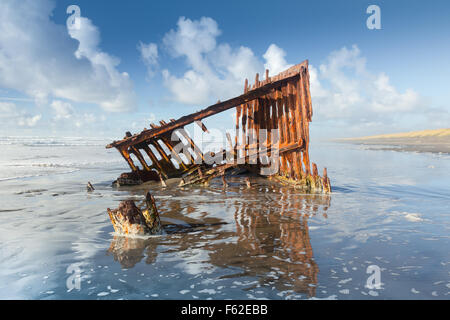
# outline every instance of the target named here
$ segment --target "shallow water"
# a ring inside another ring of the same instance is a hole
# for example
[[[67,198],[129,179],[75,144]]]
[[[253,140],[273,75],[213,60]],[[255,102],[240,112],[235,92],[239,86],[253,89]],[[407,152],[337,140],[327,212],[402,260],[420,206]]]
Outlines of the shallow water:
[[[146,189],[113,189],[110,184],[122,171],[129,171],[116,151],[103,149],[107,141],[75,139],[1,138],[2,152],[0,167],[0,298],[51,299],[388,299],[448,299],[450,292],[450,159],[449,155],[406,153],[382,150],[367,150],[362,146],[326,143],[312,143],[311,157],[320,167],[327,166],[334,192],[328,196],[302,194],[298,191],[261,178],[251,177],[252,188],[248,189],[240,177],[229,178],[229,186],[224,189],[220,180],[214,180],[210,187],[169,188],[163,189],[157,184],[148,187],[155,197],[165,229],[164,234],[146,239],[125,238],[115,235],[105,208],[116,208],[122,199],[143,200]],[[368,266],[379,267],[381,284],[380,288],[367,288]],[[91,181],[96,190],[90,194],[86,192],[86,181]]]

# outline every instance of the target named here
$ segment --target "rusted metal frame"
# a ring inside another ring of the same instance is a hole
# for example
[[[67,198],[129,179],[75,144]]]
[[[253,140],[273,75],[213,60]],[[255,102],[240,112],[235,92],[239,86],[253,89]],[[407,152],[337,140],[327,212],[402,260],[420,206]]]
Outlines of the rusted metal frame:
[[[279,116],[281,123],[282,136],[282,140],[280,144],[280,147],[288,143],[289,141],[289,134],[287,118],[286,113],[285,101],[281,89],[280,89],[278,97],[279,111]]]
[[[268,95],[269,103],[270,104],[272,109],[271,122],[271,128],[277,130],[278,130],[278,141],[276,142],[280,143],[280,135],[279,131],[278,116],[277,104],[275,99],[273,99],[273,95]],[[268,144],[272,144],[272,140],[270,140],[269,140]],[[272,139],[272,135],[271,138]]]
[[[277,111],[277,124],[279,132],[279,146],[283,145],[284,140],[284,136],[285,138],[283,127],[284,125],[282,121],[283,119],[282,115],[283,111],[283,105],[282,107],[279,97],[278,99],[279,92],[275,90],[274,97],[274,101],[276,105]],[[280,154],[279,157],[279,172],[281,175],[285,175],[286,165],[285,157],[284,156]]]
[[[151,170],[149,166],[146,162],[139,150],[134,146],[130,146],[130,148],[129,148],[132,153],[135,154],[139,161],[142,165],[144,170],[149,171]]]
[[[308,121],[310,122],[312,119],[313,112],[312,105],[310,89],[310,80],[309,72],[308,68],[302,68],[302,72],[304,76],[301,78],[303,78],[304,86],[304,90],[306,98],[308,114]]]
[[[291,152],[297,151],[302,149],[305,146],[301,143],[294,142],[292,143],[283,145],[282,147],[275,147],[270,145],[266,147],[263,147],[262,152],[266,152],[267,155],[270,156],[272,151],[272,149],[278,149],[279,156],[280,155],[286,155]]]
[[[264,85],[270,82],[269,71],[267,68],[265,71],[265,79],[262,83],[262,85]]]
[[[312,166],[312,176],[315,182],[315,180],[316,180],[318,176],[318,171],[317,166],[313,161]]]
[[[172,143],[169,138],[165,135],[161,135],[160,138],[168,148],[170,150],[171,154],[171,156],[175,158],[175,160],[181,165],[179,166],[183,168],[183,171],[187,170],[188,168],[184,162],[183,161],[179,154],[178,154],[174,151],[174,147]]]
[[[186,138],[179,129],[165,133],[160,135],[163,136],[167,136],[167,140],[170,140],[172,137],[172,132],[178,132]],[[195,160],[193,156],[189,151],[187,156],[183,153],[187,158],[187,159],[191,165],[194,165],[195,164]],[[190,138],[188,134],[185,130],[183,126],[181,129],[185,131],[182,132],[185,132],[187,137],[188,143]],[[206,132],[209,132],[204,124],[200,121],[199,121],[202,127],[203,126],[206,130]],[[170,119],[170,122],[173,123],[177,120],[174,119]],[[192,144],[189,144],[191,147],[194,153],[195,153],[195,148],[192,148]],[[169,139],[169,135],[170,133],[170,137]],[[181,139],[179,140],[183,143],[181,140]]]
[[[178,170],[182,170],[183,171],[187,170],[188,167],[186,165],[183,161],[179,154],[176,153],[172,144],[166,137],[162,136],[160,136],[161,141],[166,145],[170,152],[170,156],[178,163],[180,167]]]
[[[254,128],[253,123],[254,123],[253,119],[254,115],[254,102],[252,99],[247,105],[247,120],[246,139],[246,143],[245,147],[246,153],[246,163],[249,163],[249,157],[250,153],[253,154],[252,150],[250,149],[250,145],[253,139],[251,136]]]
[[[119,151],[122,156],[127,162],[132,170],[134,172],[138,171],[138,170],[130,156],[127,150],[124,149],[126,148],[120,148]]]
[[[238,165],[235,163],[225,163],[212,168],[208,168],[203,170],[199,167],[195,170],[191,170],[188,175],[185,176],[182,181],[181,186],[184,186],[197,183],[203,183],[207,184],[210,180],[216,177],[223,175],[226,170],[233,167],[235,167]]]
[[[249,133],[251,135],[251,139],[249,136],[249,144],[252,143],[249,146],[249,149],[256,150],[256,152],[250,152],[251,156],[249,159],[249,163],[258,165],[260,163],[258,155],[259,145],[259,131],[261,123],[260,114],[261,107],[260,102],[260,96],[253,101],[253,108],[251,120],[251,129]],[[254,89],[260,87],[259,74],[257,73],[255,77]]]
[[[226,132],[226,136],[227,140],[228,143],[230,148],[230,152],[233,152],[234,147],[232,141],[231,136],[229,132]]]
[[[257,105],[261,102],[255,99],[254,103],[256,107],[255,109],[256,110],[251,112],[252,114],[252,119],[249,119],[248,124],[247,124],[245,120],[245,115],[244,114],[243,120],[244,124],[248,125],[247,126],[244,125],[243,131],[245,132],[249,132],[248,128],[252,128],[255,129],[255,132],[258,132],[259,127],[263,121],[264,120],[260,120],[261,114],[258,109]],[[155,144],[154,146],[160,153],[163,158],[166,153],[159,148],[159,144]],[[161,121],[161,125],[167,125],[165,122]],[[282,131],[283,132],[285,137],[289,135]],[[247,116],[247,118],[250,111],[249,109],[246,116]],[[239,123],[239,117],[237,117],[237,123]],[[288,123],[285,119],[284,123]],[[287,126],[283,125],[283,129]],[[246,143],[246,141],[244,141],[244,146]],[[286,115],[284,112],[284,116],[286,117]],[[153,127],[158,127],[154,125],[153,125]],[[189,137],[188,140],[192,140]],[[264,119],[264,116],[261,118]],[[269,109],[269,113],[270,115],[270,111]],[[248,133],[245,134],[248,135]],[[170,164],[173,165],[173,163]]]
[[[166,135],[181,127],[180,136],[187,140],[190,146],[189,155],[193,159],[192,155],[205,161],[203,154],[183,128],[183,123],[188,124],[194,122],[201,127],[204,132],[208,132],[206,127],[200,120],[215,114],[236,106],[236,133],[234,147],[229,134],[227,136],[229,146],[238,163],[251,163],[261,167],[260,155],[261,147],[265,148],[270,153],[273,148],[271,138],[273,129],[278,129],[279,134],[278,155],[277,161],[281,162],[279,174],[295,181],[307,179],[304,186],[309,189],[330,192],[329,181],[324,168],[324,178],[319,177],[316,164],[310,163],[309,154],[309,124],[312,114],[311,96],[309,90],[309,74],[306,61],[270,79],[266,70],[266,80],[261,82],[257,73],[254,85],[250,87],[246,81],[243,95],[224,102],[219,102],[199,112],[181,118],[176,121],[172,119],[169,124],[164,121],[160,121],[160,126],[151,124],[152,130],[145,129],[138,135],[126,134],[126,138],[118,142],[114,142],[106,147],[116,147],[127,161],[134,172],[139,170],[134,164],[128,152],[134,153],[145,170],[150,170],[150,166],[146,163],[139,151],[138,141],[142,140],[153,145],[155,152],[160,152],[161,160],[154,159],[152,167],[160,170],[164,169],[170,173],[181,171],[191,172],[192,167],[186,166],[179,154],[174,153],[173,145],[166,139]],[[201,172],[216,172],[215,167],[195,166],[201,168]],[[179,163],[180,169],[175,167],[176,163],[172,162],[168,156]],[[260,137],[262,129],[266,129],[267,133],[264,137]],[[232,106],[230,102],[239,102]],[[250,139],[250,135],[257,136]],[[225,149],[223,153],[228,155]]]
[[[308,162],[308,168],[310,163],[309,156],[309,122],[311,121],[312,117],[312,106],[310,93],[309,80],[309,73],[307,68],[302,68],[301,75],[301,79],[303,86],[303,90],[305,97],[306,106],[307,114],[307,120],[305,124],[306,128],[305,129],[306,134],[307,132],[306,141],[306,149],[308,157],[306,161]]]
[[[302,150],[296,150],[294,154],[294,160],[296,164],[297,175],[296,179],[300,180],[301,179],[305,176],[304,173],[303,169],[302,160],[301,153],[302,155]],[[298,142],[303,145],[303,141],[301,140]]]
[[[183,128],[183,129],[180,130],[180,128],[178,131],[187,141],[192,151],[196,157],[202,159],[202,162],[205,162],[204,155],[202,151],[200,149],[190,137],[187,131]],[[197,160],[193,157],[192,153],[190,153],[192,157],[192,162],[194,165]]]
[[[250,158],[249,156],[254,154],[252,150],[254,148],[253,144],[254,140],[255,120],[255,108],[256,100],[252,100],[252,101],[248,103],[247,116],[247,132],[246,159],[246,163],[250,163]]]
[[[303,137],[305,148],[303,151],[303,163],[306,177],[310,175],[310,171],[309,148],[309,125],[307,105],[307,98],[304,91],[305,81],[303,73],[301,73],[300,84],[301,92],[300,90],[301,96],[301,105],[302,115],[303,133]]]
[[[173,159],[171,158],[175,158],[171,149],[165,141],[164,142],[163,135],[162,135],[156,138],[155,141],[155,143],[157,143],[159,148],[158,151],[158,152],[163,153],[163,156],[168,163],[177,171],[184,171],[184,168],[183,170],[182,166],[177,159]],[[172,160],[174,160],[179,164],[179,168],[176,168],[176,167]],[[159,140],[163,143],[168,150],[168,151],[165,150],[161,144]]]
[[[288,163],[287,176],[292,179],[295,179],[295,165],[293,155],[295,153],[291,152],[286,152],[284,155]],[[291,145],[290,141],[287,145]],[[295,142],[294,144],[296,145]]]
[[[204,124],[200,121],[195,121],[205,132],[209,132]],[[168,162],[176,169],[174,170],[181,170],[176,168],[171,160],[169,158]],[[167,126],[168,124],[163,120],[161,120],[160,123],[163,126]],[[161,139],[162,141],[161,137],[165,136],[166,133],[159,135],[156,140]],[[172,123],[176,120],[172,119],[169,121]],[[167,134],[172,134],[173,131],[169,131],[171,132],[167,132]],[[164,150],[160,151],[161,150],[157,150],[161,153],[165,152]],[[167,147],[167,142],[166,144],[163,140],[163,142]],[[183,165],[182,159],[181,161],[177,161],[177,162],[181,162]],[[170,155],[166,153],[164,153],[168,156],[166,158]],[[170,150],[172,154],[172,152],[169,147],[169,151]],[[192,161],[192,164],[194,164],[194,161]],[[160,143],[157,140],[158,144]],[[199,123],[201,124],[198,124]]]
[[[288,176],[290,179],[294,179],[294,168],[293,159],[292,155],[294,155],[290,152],[288,153],[286,153],[285,156],[287,160],[288,164]]]
[[[209,133],[209,132],[207,128],[203,123],[202,121],[198,120],[194,122],[201,128],[203,132],[208,133]]]
[[[229,152],[225,151],[226,153],[226,162],[234,162],[236,158],[236,153],[235,146],[233,146],[233,144],[230,133],[228,132],[226,132],[226,136],[229,147]]]
[[[247,147],[246,145],[247,153],[247,164],[255,164],[255,154],[254,150],[258,150],[256,148],[255,134],[257,125],[257,120],[256,118],[258,110],[258,99],[254,99],[249,105],[248,114],[248,118],[247,141]]]
[[[181,160],[184,166],[188,169],[194,164],[195,164],[195,160],[192,154],[189,151],[187,155],[183,153],[185,157],[187,157],[188,164],[184,164],[182,160],[181,156],[174,151],[172,142],[170,142],[172,138],[172,135],[179,131],[178,129],[170,132],[167,132],[159,136],[165,143],[167,145],[172,147],[172,153]],[[180,138],[180,142],[185,146],[185,145]]]
[[[189,145],[193,151],[196,156],[201,158],[204,163],[205,161],[204,156],[202,152],[190,137],[184,128],[181,128],[176,130],[178,132],[186,139]],[[194,161],[193,164],[195,163]]]
[[[159,173],[159,174],[163,176],[167,179],[168,177],[168,172],[167,174],[165,167],[164,169],[160,162],[152,151],[147,143],[145,143],[147,142],[139,144],[139,145],[147,154],[153,163],[154,165],[155,171],[156,169]]]
[[[228,152],[226,148],[223,148],[222,150],[216,153],[214,153],[214,158],[218,158],[223,159],[220,161],[223,161],[228,162],[226,160],[227,154]],[[220,163],[223,164],[225,163]]]
[[[256,99],[255,102],[256,109],[254,117],[255,119],[254,133],[256,136],[256,149],[259,154],[260,145],[262,145],[262,141],[260,141],[261,133],[261,129],[262,129],[266,128],[265,121],[265,117],[264,99],[260,97],[260,98]],[[256,161],[257,165],[260,165],[261,163],[259,155],[258,154]]]
[[[237,157],[238,152],[239,138],[240,134],[239,133],[240,129],[239,122],[240,124],[241,112],[241,106],[237,106],[236,109],[236,117],[235,134],[235,138],[234,153]]]
[[[250,120],[251,113],[250,108],[252,101],[248,101],[250,102],[243,104],[242,109],[243,109],[242,118],[242,137],[241,150],[241,159],[243,158],[244,159],[244,163],[247,163],[248,145],[248,133],[250,126],[249,124]],[[250,85],[249,84],[248,79],[245,79],[244,93],[246,94],[250,89]]]
[[[279,148],[279,153],[282,154],[287,153],[292,151],[296,151],[300,150],[304,148],[304,145],[301,143],[294,142],[286,145],[283,145],[285,146]]]
[[[269,104],[266,96],[260,98],[261,112],[261,116],[260,133],[262,129],[267,131],[264,137],[264,140],[259,143],[258,146],[258,150],[261,150],[262,146],[267,145],[270,143],[270,125],[271,121],[270,116],[270,106]],[[258,158],[262,164],[262,157]],[[260,134],[258,137],[258,142],[259,140]]]
[[[327,170],[325,167],[323,170],[323,174],[322,178],[323,182],[323,187],[325,191],[331,192],[331,186],[330,181],[327,174]]]
[[[295,92],[295,108],[294,110],[296,118],[296,123],[297,139],[298,141],[302,141],[304,140],[304,136],[303,119],[301,110],[302,106],[301,97],[301,83],[302,82],[298,81],[295,84],[296,89]],[[305,175],[303,168],[302,161],[302,154],[301,152],[297,152],[298,161],[299,165],[300,172],[300,178],[304,177]]]
[[[284,126],[283,128],[285,132],[285,144],[290,144],[292,141],[292,134],[290,124],[291,120],[290,117],[290,113],[289,102],[287,94],[287,88],[288,87],[284,86],[281,89],[282,96],[283,112],[283,118]],[[293,178],[294,173],[292,154],[290,153],[285,155],[285,158],[288,164],[289,168],[287,168],[287,173],[288,177]]]
[[[270,143],[270,126],[271,122],[270,115],[270,106],[266,97],[267,96],[264,96],[259,99],[260,108],[261,107],[259,119],[260,126],[259,129],[261,133],[261,130],[265,130],[266,132],[265,136],[263,141],[259,141],[260,139],[260,135],[258,132],[258,149],[261,153],[261,149],[265,146],[269,145]],[[263,158],[259,157],[259,163],[261,163],[262,159]]]
[[[246,103],[279,87],[290,81],[295,81],[299,76],[299,71],[303,65],[307,65],[307,61],[295,66],[278,75],[275,80],[265,85],[245,93],[237,97],[221,102],[215,104],[205,109],[187,116],[184,116],[175,121],[163,126],[156,128],[143,131],[139,134],[131,136],[119,141],[116,141],[108,145],[107,148],[129,145],[141,142],[161,134],[189,124],[197,120],[201,120],[205,118],[242,104]]]
[[[289,127],[291,131],[291,141],[298,143],[299,139],[298,138],[299,132],[298,134],[297,125],[298,120],[297,116],[296,111],[297,106],[295,98],[295,92],[296,88],[295,84],[290,84],[290,82],[287,86],[287,93],[288,97],[287,97],[289,109],[289,114],[291,118],[290,125]],[[292,164],[294,173],[294,179],[300,179],[301,175],[300,168],[301,165],[300,160],[298,157],[298,152],[292,152],[291,156],[292,160]]]
[[[152,139],[146,141],[147,146],[148,145],[150,152],[154,155],[157,162],[167,175],[172,174],[170,173],[174,171],[174,167],[169,164],[164,158],[160,150],[158,150],[157,146],[157,142]],[[162,159],[157,159],[157,154],[159,154],[161,158]],[[151,145],[154,149],[153,151],[150,147]]]
[[[238,159],[243,157],[245,161],[245,150],[247,142],[246,141],[246,133],[247,115],[247,111],[246,104],[240,104],[237,108],[239,109],[240,117],[236,119],[237,123],[237,132],[238,130],[237,136],[241,139],[236,140],[236,149],[237,159]],[[244,86],[244,93],[245,95],[248,91],[248,79],[245,79]]]
[[[297,124],[297,119],[295,111],[296,106],[295,99],[295,84],[290,84],[287,89],[288,93],[289,108],[290,112],[291,121],[290,125],[291,133],[291,138],[293,142],[298,142],[298,136],[296,122]],[[294,175],[294,179],[298,180],[301,176],[299,167],[301,166],[297,151],[292,153],[292,160]]]
[[[297,124],[297,119],[295,111],[296,106],[295,99],[295,85],[289,84],[287,88],[289,105],[289,114],[291,119],[290,123],[291,137],[292,141],[298,142],[298,136],[297,127],[296,122]],[[297,152],[292,152],[292,162],[294,174],[294,179],[298,180],[300,177],[300,172],[299,165],[300,165]]]
[[[285,119],[283,114],[284,108],[282,101],[282,95],[281,90],[276,90],[274,94],[275,94],[275,98],[277,106],[278,128],[279,128],[280,140],[280,147],[284,144],[286,143],[286,130]],[[287,175],[287,164],[286,159],[284,155],[280,155],[280,173],[283,175]]]
[[[281,87],[281,95],[282,93],[281,99],[283,107],[283,118],[285,134],[285,142],[289,143],[292,141],[291,136],[290,124],[289,103],[288,99],[287,98],[287,90],[286,86],[282,86],[284,87]]]
[[[247,143],[247,132],[248,112],[248,104],[243,104],[242,106],[241,129],[242,135],[241,133],[240,157],[246,159]]]
[[[266,145],[271,145],[272,143],[272,138],[273,122],[273,118],[272,120],[274,109],[272,105],[271,106],[271,101],[268,97],[267,95],[263,97],[264,111],[264,121],[266,132],[265,140],[263,144]],[[275,143],[277,143],[276,140]]]
[[[156,139],[161,139],[158,137],[155,139],[151,139],[149,142],[156,150],[160,155],[161,155],[162,159],[158,161],[164,166],[165,166],[167,171],[169,172],[167,173],[179,171],[178,170],[170,159],[157,140]]]

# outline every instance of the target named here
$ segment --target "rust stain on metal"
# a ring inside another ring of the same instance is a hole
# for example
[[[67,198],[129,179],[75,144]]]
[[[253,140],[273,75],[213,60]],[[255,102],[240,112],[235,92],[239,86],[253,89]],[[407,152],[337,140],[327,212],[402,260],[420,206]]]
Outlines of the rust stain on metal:
[[[196,183],[207,185],[212,178],[222,176],[226,170],[237,167],[244,167],[251,171],[260,172],[271,166],[266,162],[269,157],[277,161],[277,171],[265,175],[296,186],[308,192],[323,193],[331,193],[331,186],[325,167],[322,178],[319,176],[316,164],[310,163],[309,152],[309,124],[313,114],[310,90],[308,64],[307,60],[270,78],[268,69],[262,81],[257,73],[253,86],[245,79],[244,94],[225,101],[219,101],[205,109],[182,117],[177,120],[172,119],[168,122],[160,121],[158,125],[151,123],[150,128],[133,135],[127,132],[123,140],[111,142],[106,148],[116,148],[127,162],[132,171],[131,175],[141,182],[172,178],[181,178],[180,186]],[[206,135],[209,131],[201,120],[234,108],[236,116],[234,146],[232,137],[227,133],[228,148],[220,154],[204,154],[187,132],[184,127],[195,122]],[[214,157],[226,155],[226,162],[208,166],[204,157]],[[190,152],[181,153],[172,139],[175,135],[189,148]],[[142,169],[133,162],[131,155],[135,155]],[[147,154],[151,162],[146,161],[142,154]],[[121,182],[120,177],[117,182]]]

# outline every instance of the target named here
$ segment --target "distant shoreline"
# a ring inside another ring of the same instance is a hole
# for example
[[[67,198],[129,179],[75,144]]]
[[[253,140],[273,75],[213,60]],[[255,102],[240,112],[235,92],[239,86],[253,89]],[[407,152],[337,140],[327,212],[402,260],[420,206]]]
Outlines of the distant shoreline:
[[[354,138],[335,139],[334,141],[340,142],[366,145],[381,146],[376,149],[403,151],[421,152],[444,153],[450,154],[450,129],[438,129],[436,130],[426,130],[409,132],[392,134],[387,134]]]

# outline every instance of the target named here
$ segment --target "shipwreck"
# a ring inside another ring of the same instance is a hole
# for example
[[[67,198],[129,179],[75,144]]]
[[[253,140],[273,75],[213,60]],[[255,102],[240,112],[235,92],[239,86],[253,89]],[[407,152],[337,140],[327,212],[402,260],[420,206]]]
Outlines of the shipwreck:
[[[246,78],[243,94],[225,101],[220,101],[200,111],[182,117],[177,120],[161,121],[157,124],[151,123],[149,128],[135,134],[128,132],[122,140],[112,142],[105,148],[116,148],[131,168],[131,172],[123,173],[116,181],[116,185],[130,185],[141,184],[152,180],[161,182],[165,186],[166,179],[179,178],[179,186],[194,184],[207,185],[214,177],[221,177],[226,186],[225,175],[238,170],[246,170],[300,188],[306,192],[317,193],[331,193],[331,187],[326,167],[320,177],[316,164],[310,162],[309,151],[309,126],[313,113],[311,100],[308,62],[307,60],[271,77],[267,69],[263,81],[257,73],[252,86]],[[203,151],[184,127],[194,123],[207,134],[208,130],[202,120],[233,108],[235,109],[235,124],[230,124],[234,137],[227,133],[227,147],[218,153]]]

